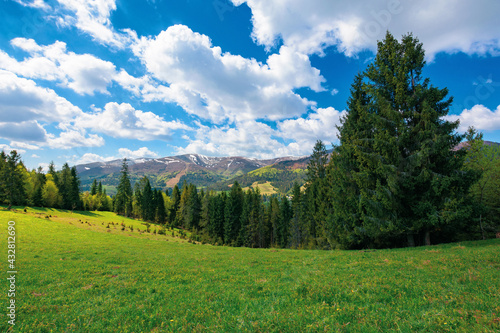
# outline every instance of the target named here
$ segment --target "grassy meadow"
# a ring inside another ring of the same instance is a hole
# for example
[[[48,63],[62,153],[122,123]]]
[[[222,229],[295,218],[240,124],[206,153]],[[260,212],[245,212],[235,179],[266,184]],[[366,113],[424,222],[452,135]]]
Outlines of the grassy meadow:
[[[5,256],[1,266],[4,277],[7,270],[7,221],[16,221],[17,314],[15,332],[338,332],[500,332],[500,239],[429,247],[368,251],[321,251],[233,248],[189,243],[179,237],[179,231],[168,230],[166,235],[154,234],[155,226],[145,233],[147,226],[141,222],[102,212],[70,212],[61,210],[28,208],[26,213],[19,207],[14,211],[0,210],[1,231],[0,246]],[[8,286],[4,279],[0,300],[6,313]],[[2,316],[0,332],[10,331],[6,317]]]

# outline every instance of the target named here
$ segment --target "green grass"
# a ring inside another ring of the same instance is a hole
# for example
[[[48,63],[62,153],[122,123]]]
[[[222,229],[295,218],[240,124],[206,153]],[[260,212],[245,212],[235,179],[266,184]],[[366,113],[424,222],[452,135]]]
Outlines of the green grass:
[[[16,221],[17,311],[16,332],[324,332],[498,332],[500,328],[500,240],[494,240],[408,249],[368,251],[317,251],[233,248],[191,244],[173,237],[123,232],[119,229],[99,227],[99,222],[121,223],[123,218],[109,213],[73,213],[54,210],[36,210],[29,208],[28,213],[0,211],[1,231],[0,248],[7,249],[7,220]],[[4,311],[8,300],[4,281],[0,298]],[[6,318],[1,316],[0,333],[9,329]],[[3,272],[7,271],[6,258],[1,260]],[[124,224],[135,223],[140,228],[141,222],[124,220]],[[73,222],[86,219],[91,225]]]
[[[243,188],[244,189],[241,190],[246,191],[251,188],[255,190],[258,187],[261,194],[264,195],[270,195],[278,193],[278,192],[272,185],[270,181],[265,182],[263,183],[259,183],[259,181],[255,181],[251,186]]]

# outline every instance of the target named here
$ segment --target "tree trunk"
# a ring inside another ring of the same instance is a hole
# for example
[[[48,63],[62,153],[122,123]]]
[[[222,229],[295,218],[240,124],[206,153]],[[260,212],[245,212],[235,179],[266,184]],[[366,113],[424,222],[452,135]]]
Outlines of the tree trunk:
[[[425,243],[426,246],[430,246],[431,244],[430,237],[430,233],[431,232],[427,231],[425,233],[425,239],[424,237]]]
[[[415,245],[414,234],[410,233],[407,234],[408,247],[415,247]]]

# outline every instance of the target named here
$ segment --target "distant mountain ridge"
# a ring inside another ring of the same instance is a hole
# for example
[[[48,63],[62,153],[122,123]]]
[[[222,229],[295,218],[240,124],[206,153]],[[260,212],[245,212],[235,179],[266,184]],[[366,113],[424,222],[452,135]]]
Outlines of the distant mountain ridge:
[[[130,177],[133,184],[145,176],[149,178],[152,186],[164,190],[168,188],[172,188],[177,184],[181,185],[184,181],[194,184],[199,187],[216,190],[228,190],[233,181],[238,181],[242,187],[254,188],[261,184],[275,193],[286,194],[290,192],[294,182],[302,186],[305,182],[306,171],[310,156],[292,156],[269,159],[257,159],[238,156],[226,157],[210,157],[199,154],[186,154],[159,158],[143,158],[127,160],[129,167]],[[116,192],[123,160],[118,159],[113,161],[82,164],[76,166],[81,182],[82,190],[89,190],[94,179],[101,181],[111,196]],[[468,142],[462,142],[454,148],[454,151],[468,146]],[[485,145],[500,145],[498,142],[484,141]],[[329,150],[329,154],[333,151]]]
[[[127,160],[132,183],[145,176],[149,178],[153,187],[164,189],[172,187],[185,180],[201,187],[206,187],[244,175],[252,171],[265,167],[281,163],[294,163],[307,157],[296,157],[290,156],[271,159],[257,159],[238,156],[228,157],[210,157],[198,154],[186,154],[159,158],[143,158]],[[113,194],[118,183],[123,161],[122,159],[105,162],[95,162],[76,166],[83,190],[88,190],[94,179],[101,181],[108,190],[108,194]]]

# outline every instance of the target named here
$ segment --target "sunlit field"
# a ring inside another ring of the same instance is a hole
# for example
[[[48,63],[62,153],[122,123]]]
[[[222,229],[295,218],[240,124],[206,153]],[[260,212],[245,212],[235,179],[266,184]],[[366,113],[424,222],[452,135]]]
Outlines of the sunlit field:
[[[15,221],[17,283],[15,332],[315,332],[319,331],[362,332],[492,332],[500,331],[500,240],[494,240],[405,249],[354,251],[318,251],[219,247],[192,243],[178,230],[167,229],[165,234],[157,234],[161,227],[146,224],[107,212],[72,212],[59,210],[17,207],[12,211],[0,210],[1,229],[2,271],[7,272],[7,221]],[[0,293],[4,311],[8,302],[7,283],[2,283],[4,289]],[[3,315],[0,332],[8,331],[10,326]]]

